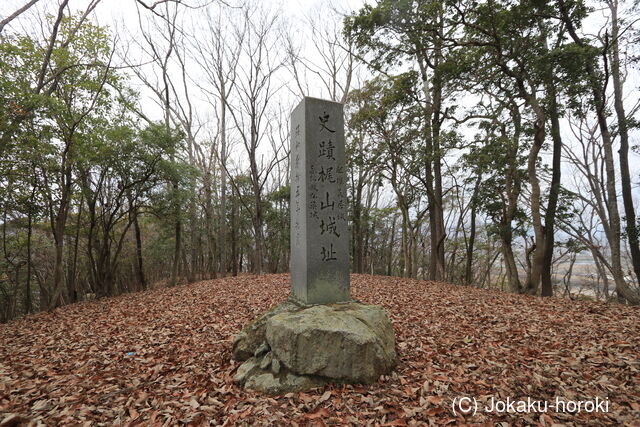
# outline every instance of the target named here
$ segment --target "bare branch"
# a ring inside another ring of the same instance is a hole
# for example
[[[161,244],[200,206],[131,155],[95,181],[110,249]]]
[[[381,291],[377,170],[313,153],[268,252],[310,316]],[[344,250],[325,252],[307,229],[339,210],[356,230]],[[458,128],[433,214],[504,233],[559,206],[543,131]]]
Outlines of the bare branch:
[[[29,2],[9,16],[1,21],[0,22],[0,33],[1,35],[3,28],[13,20],[26,11],[39,1],[40,0],[30,0]]]

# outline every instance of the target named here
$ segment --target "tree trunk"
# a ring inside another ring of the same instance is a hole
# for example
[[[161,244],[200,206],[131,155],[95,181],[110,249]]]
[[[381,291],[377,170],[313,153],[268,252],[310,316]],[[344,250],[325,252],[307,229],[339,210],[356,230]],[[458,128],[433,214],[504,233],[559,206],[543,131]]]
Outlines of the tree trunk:
[[[64,239],[63,234],[65,233],[60,228],[65,226],[57,220],[54,232],[55,248],[55,262],[53,282],[54,283],[53,288],[52,297],[49,302],[49,309],[52,310],[61,305],[61,299],[60,301],[63,275],[63,261]]]
[[[185,268],[187,268],[187,283],[193,283],[196,279],[196,273],[198,268],[197,257],[197,246],[198,230],[196,216],[196,197],[195,193],[192,193],[189,198],[189,227],[190,237],[189,262],[185,264]],[[193,154],[195,141],[190,129],[188,126],[187,130],[188,152],[189,163],[193,165],[195,164],[194,153]],[[191,190],[194,191],[196,186],[195,177],[191,178]]]
[[[435,202],[433,207],[434,211],[436,230],[436,254],[437,268],[436,275],[439,280],[445,280],[445,242],[446,236],[444,216],[442,180],[442,156],[440,144],[441,116],[443,88],[442,78],[439,67],[444,58],[442,52],[444,20],[443,13],[443,9],[441,5],[438,9],[438,16],[436,22],[437,27],[436,31],[440,34],[434,41],[433,64],[434,72],[432,90],[433,95],[432,120],[431,130],[433,147],[432,156],[434,179],[434,188]]]
[[[541,278],[541,296],[553,296],[553,290],[551,273],[554,248],[555,226],[555,220],[560,189],[561,171],[561,160],[562,142],[560,132],[559,114],[557,102],[557,96],[554,82],[550,80],[547,85],[547,89],[549,93],[550,101],[549,115],[551,123],[551,127],[550,131],[553,142],[552,167],[552,174],[550,190],[545,217],[545,225],[544,254]]]
[[[264,240],[262,226],[262,213],[260,208],[256,208],[256,212],[254,220],[255,243],[254,266],[254,272],[258,275],[263,274],[264,245]],[[258,200],[259,196],[255,199]]]
[[[142,245],[141,232],[138,219],[138,211],[133,212],[133,220],[134,232],[136,244],[136,269],[135,269],[137,281],[139,286],[141,286],[143,290],[147,290],[147,284],[144,272]]]
[[[620,218],[617,203],[616,185],[614,160],[611,137],[609,132],[604,110],[605,107],[600,90],[595,88],[593,90],[596,101],[596,107],[599,125],[602,137],[604,152],[606,181],[605,186],[607,194],[607,209],[609,214],[610,230],[608,237],[610,247],[612,272],[616,286],[616,292],[632,304],[639,304],[640,300],[639,296],[629,288],[625,281],[621,263],[621,251],[620,247],[621,239],[621,231]]]
[[[639,236],[632,194],[628,154],[629,152],[629,141],[628,122],[625,111],[623,101],[623,83],[621,78],[620,65],[620,57],[618,40],[619,36],[618,5],[618,0],[609,0],[608,2],[611,13],[612,23],[611,46],[611,73],[613,81],[614,95],[614,106],[617,118],[620,140],[619,157],[620,163],[621,185],[624,206],[626,225],[626,234],[629,246],[633,268],[636,276],[636,280],[640,281],[640,249]]]
[[[436,254],[435,258],[436,264],[436,280],[444,280],[445,276],[445,242],[446,236],[444,218],[441,167],[441,157],[439,139],[439,125],[440,121],[439,108],[434,108],[433,145],[434,197],[433,211],[435,230],[435,246]],[[434,92],[436,92],[434,99],[439,100],[433,104],[439,105],[441,95],[441,91],[440,87],[434,85]]]
[[[65,181],[61,189],[62,193],[59,208],[52,222],[55,245],[55,259],[54,276],[52,296],[49,302],[49,310],[53,310],[62,304],[61,296],[62,292],[63,273],[64,253],[64,235],[68,213],[71,188],[71,172],[69,168],[65,174]]]
[[[523,290],[520,282],[519,275],[512,247],[512,233],[510,227],[508,230],[504,230],[501,234],[502,239],[502,249],[510,291],[514,293],[519,293]]]
[[[401,209],[402,213],[402,223],[401,234],[402,238],[401,242],[402,248],[401,247],[402,272],[402,277],[409,277],[410,267],[410,255],[408,245],[408,235],[407,228],[408,230],[407,218],[403,209]]]
[[[353,237],[352,235],[354,273],[363,273],[363,240],[362,217],[362,188],[359,182],[354,184],[357,186],[353,203]]]
[[[615,281],[617,293],[630,303],[635,305],[640,304],[640,295],[629,288],[624,279],[621,263],[620,239],[621,241],[620,218],[617,203],[614,160],[611,136],[608,127],[606,113],[606,101],[601,81],[593,63],[588,60],[585,64],[585,70],[588,77],[594,103],[598,124],[601,134],[604,152],[606,181],[605,185],[607,196],[607,209],[609,216],[610,229],[607,235],[611,253],[611,271]],[[572,39],[578,46],[586,48],[585,43],[577,34],[568,13],[564,0],[559,0],[559,5],[563,20]]]
[[[237,249],[238,232],[237,224],[238,208],[237,199],[238,195],[233,198],[232,206],[231,229],[231,252],[232,270],[232,274],[234,277],[238,275],[238,263],[239,265],[238,256],[238,247]]]
[[[216,252],[213,208],[212,203],[212,184],[211,173],[210,169],[205,171],[203,180],[205,203],[205,225],[207,237],[207,256],[208,274],[209,278],[216,279]],[[224,272],[224,265],[220,264],[220,270]],[[224,245],[223,241],[220,245]]]
[[[481,180],[482,175],[479,173],[476,180],[471,202],[470,234],[466,254],[465,277],[465,284],[471,285],[473,281],[473,273],[472,269],[473,261],[473,256],[476,233],[476,223],[477,201],[476,202],[477,193]]]
[[[393,219],[392,225],[390,233],[390,240],[388,250],[387,276],[393,276],[393,251],[395,243],[395,238],[397,219],[397,215],[394,214]]]
[[[220,161],[221,165],[220,174],[220,206],[218,242],[219,269],[221,277],[225,277],[228,262],[227,259],[227,228],[226,219],[227,215],[226,210],[227,196],[226,192],[227,184],[226,157],[227,144],[226,135],[226,99],[221,104],[221,114],[220,118],[221,134]],[[221,92],[225,91],[224,84]]]
[[[29,206],[28,217],[27,244],[27,273],[26,284],[25,307],[26,314],[29,314],[32,310],[31,280],[32,258],[32,247],[33,215],[32,211],[33,207],[33,203],[35,195],[35,190],[36,188],[34,184],[30,199],[31,205]],[[35,176],[35,170],[34,173]]]
[[[263,223],[263,215],[261,195],[261,190],[258,182],[257,165],[255,161],[255,153],[253,159],[251,162],[253,164],[252,168],[253,174],[253,187],[255,207],[255,211],[253,217],[253,222],[255,238],[255,243],[254,264],[253,268],[255,273],[259,275],[263,274],[264,246]]]
[[[78,301],[78,296],[76,280],[77,270],[77,263],[79,243],[80,225],[81,220],[83,212],[84,202],[84,192],[81,192],[81,196],[79,204],[77,220],[76,221],[76,230],[74,244],[74,248],[72,264],[71,269],[69,276],[69,291],[72,303]]]
[[[174,233],[175,231],[174,254],[172,264],[171,277],[170,282],[170,286],[174,286],[177,284],[178,278],[179,261],[181,253],[181,223],[178,218],[175,222]]]
[[[528,103],[533,108],[536,118],[534,125],[534,140],[528,156],[527,168],[528,176],[531,187],[531,215],[533,224],[535,240],[535,248],[532,255],[530,274],[525,289],[528,294],[537,294],[539,289],[545,254],[545,236],[541,213],[541,193],[539,181],[537,174],[537,163],[539,153],[544,143],[545,137],[545,122],[546,118],[542,109],[533,96],[528,96]]]

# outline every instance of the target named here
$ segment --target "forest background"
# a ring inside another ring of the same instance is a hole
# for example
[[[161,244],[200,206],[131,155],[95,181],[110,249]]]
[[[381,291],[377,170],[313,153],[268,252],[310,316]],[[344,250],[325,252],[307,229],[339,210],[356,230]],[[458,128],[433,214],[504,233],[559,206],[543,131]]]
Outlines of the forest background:
[[[640,252],[637,211],[640,158],[638,125],[639,6],[637,2],[529,1],[463,1],[381,0],[374,3],[276,2],[221,0],[121,0],[12,0],[0,4],[0,321],[86,299],[229,275],[287,272],[289,264],[289,113],[304,95],[345,102],[352,272],[411,277],[545,296],[583,297],[639,304]]]

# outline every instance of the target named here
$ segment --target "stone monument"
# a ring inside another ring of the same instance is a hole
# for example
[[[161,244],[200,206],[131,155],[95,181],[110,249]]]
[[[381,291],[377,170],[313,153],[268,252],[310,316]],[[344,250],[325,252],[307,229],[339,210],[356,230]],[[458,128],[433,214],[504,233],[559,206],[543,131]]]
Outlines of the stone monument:
[[[342,104],[306,97],[293,111],[291,117],[291,278],[293,297],[305,304],[321,304],[350,301],[349,276],[349,241],[347,221],[344,123]]]
[[[243,362],[235,373],[234,381],[248,388],[270,394],[276,394],[309,389],[332,382],[353,383],[372,383],[396,365],[395,336],[391,323],[382,307],[360,303],[351,298],[349,280],[349,237],[347,219],[344,122],[343,104],[307,97],[293,111],[291,117],[291,204],[291,298],[261,315],[239,333],[233,344],[233,359]]]

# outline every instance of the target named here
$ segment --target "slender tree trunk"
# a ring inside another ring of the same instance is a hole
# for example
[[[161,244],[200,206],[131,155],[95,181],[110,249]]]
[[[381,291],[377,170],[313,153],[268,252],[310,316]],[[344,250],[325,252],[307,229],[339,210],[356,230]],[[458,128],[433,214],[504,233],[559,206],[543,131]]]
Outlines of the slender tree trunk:
[[[62,193],[59,208],[53,220],[53,230],[55,245],[55,261],[52,296],[49,302],[49,309],[52,310],[62,304],[61,296],[62,292],[64,253],[64,237],[69,207],[69,201],[71,194],[71,172],[69,166],[62,166],[67,168],[65,174],[65,181],[62,186]]]
[[[53,282],[54,283],[52,297],[49,303],[49,307],[51,310],[61,305],[61,291],[63,276],[63,268],[64,232],[64,222],[57,220],[54,231],[55,249],[55,262]]]
[[[196,279],[196,273],[198,268],[197,257],[197,242],[198,230],[196,216],[196,197],[195,193],[192,193],[189,198],[189,227],[190,237],[189,262],[184,264],[187,271],[187,283],[193,283]],[[195,141],[191,131],[190,127],[187,127],[188,157],[191,165],[195,164],[194,149]],[[191,180],[191,190],[195,192],[195,176]]]
[[[610,230],[607,235],[611,253],[611,270],[615,282],[618,295],[634,305],[640,304],[640,295],[629,288],[624,279],[621,263],[621,257],[620,242],[621,238],[620,219],[617,202],[614,159],[612,147],[612,141],[607,122],[606,111],[606,102],[599,74],[596,70],[594,63],[587,61],[585,65],[585,70],[588,77],[602,140],[605,162],[605,169],[606,181],[605,186],[607,197],[607,210],[609,214]],[[586,48],[585,42],[579,37],[568,14],[568,10],[564,0],[558,1],[563,20],[572,39],[578,46]]]
[[[402,210],[402,226],[401,231],[402,239],[401,243],[402,247],[401,249],[402,271],[402,277],[409,277],[410,271],[410,257],[408,245],[408,234],[407,230],[408,228],[407,219],[404,210]]]
[[[214,219],[212,201],[212,181],[210,169],[205,171],[203,180],[205,201],[205,222],[207,237],[207,259],[209,278],[216,279],[216,249],[214,232]],[[225,268],[221,263],[220,269],[222,272]],[[220,245],[224,245],[223,241]]]
[[[621,183],[622,195],[624,206],[626,225],[626,234],[630,252],[633,267],[637,280],[640,281],[640,250],[639,235],[632,195],[630,171],[628,155],[629,151],[629,141],[628,122],[625,111],[623,101],[623,85],[620,68],[619,37],[618,4],[618,0],[609,0],[608,2],[611,13],[612,23],[611,46],[611,72],[613,81],[614,95],[614,107],[616,112],[620,139],[620,145],[619,152]]]
[[[9,309],[9,313],[8,318],[10,319],[15,317],[17,311],[18,293],[20,281],[20,276],[21,264],[17,264],[15,268],[16,268],[15,273],[15,285],[13,289],[13,294],[11,298],[11,308]]]
[[[410,238],[410,251],[411,255],[410,262],[410,278],[417,278],[418,272],[418,248],[417,233],[414,227],[410,227],[409,240]],[[417,224],[414,225],[418,226]]]
[[[510,291],[514,293],[520,293],[522,289],[519,277],[519,275],[512,247],[512,232],[510,228],[504,229],[501,235],[502,245],[502,249]]]
[[[605,300],[607,303],[610,297],[609,288],[609,281],[606,272],[606,268],[602,264],[601,260],[599,259],[598,254],[594,248],[591,248],[591,251],[598,274],[598,277],[602,278],[603,282],[603,291],[605,298]]]
[[[596,107],[597,111],[599,125],[603,142],[606,180],[605,186],[607,194],[607,209],[609,214],[610,226],[610,232],[608,238],[610,247],[612,272],[618,294],[631,303],[636,304],[640,303],[640,298],[628,286],[625,281],[621,263],[621,231],[620,218],[617,203],[615,169],[611,138],[606,121],[604,106],[599,89],[594,89],[594,97],[597,101]]]
[[[354,273],[363,273],[363,240],[362,217],[362,207],[361,203],[362,191],[360,184],[356,183],[357,187],[353,203],[353,237],[352,235]]]
[[[259,275],[263,274],[264,245],[264,240],[262,226],[262,214],[261,209],[257,208],[256,209],[254,230],[255,232],[255,240],[254,269],[255,273]],[[259,197],[256,197],[256,201],[260,199]]]
[[[187,279],[188,283],[192,283],[196,281],[197,273],[199,269],[198,264],[198,255],[197,251],[198,249],[198,230],[196,216],[195,201],[193,196],[190,201],[189,214],[190,247],[189,250],[189,260],[187,272]]]
[[[30,204],[28,212],[27,248],[27,267],[26,290],[26,297],[25,306],[26,314],[29,314],[32,310],[31,280],[32,271],[32,243],[33,221],[33,211],[36,189],[35,182],[32,185],[32,190],[30,198]],[[35,181],[35,169],[35,167],[33,171]]]
[[[433,147],[434,197],[433,213],[435,229],[436,271],[436,276],[437,280],[444,280],[445,276],[445,241],[446,237],[444,220],[443,199],[441,165],[440,138],[439,132],[440,124],[440,117],[439,112],[441,100],[441,88],[439,83],[434,85],[434,108]]]
[[[629,288],[625,281],[621,263],[621,228],[617,200],[615,169],[612,145],[612,140],[606,119],[604,96],[601,89],[598,85],[594,71],[589,65],[589,74],[592,79],[591,83],[593,96],[595,102],[598,121],[602,139],[605,163],[605,172],[606,178],[605,187],[607,195],[607,210],[609,214],[610,230],[607,237],[610,245],[612,274],[615,282],[618,295],[633,304],[640,304],[640,296]]]
[[[436,246],[437,254],[436,258],[437,262],[437,276],[439,280],[445,280],[445,244],[446,234],[444,218],[443,196],[442,183],[442,156],[440,144],[441,117],[443,84],[441,74],[439,71],[440,64],[444,60],[442,52],[444,20],[442,5],[438,9],[438,15],[436,23],[439,36],[434,41],[433,64],[434,70],[432,91],[433,95],[432,133],[433,149],[433,167],[434,177],[435,211],[437,236]]]
[[[228,263],[228,256],[227,245],[228,239],[227,232],[226,213],[227,195],[226,191],[227,187],[226,155],[227,149],[226,126],[226,100],[221,101],[221,111],[220,120],[221,132],[220,161],[221,165],[220,174],[220,213],[219,218],[218,241],[219,243],[218,248],[219,266],[221,277],[225,277]],[[225,92],[224,82],[222,81],[222,88],[221,93]]]
[[[481,180],[481,174],[479,174],[476,180],[471,202],[470,234],[467,249],[465,271],[465,282],[467,285],[471,285],[473,281],[473,271],[472,271],[474,247],[475,243],[476,231],[477,193]]]
[[[541,107],[533,97],[529,97],[528,103],[533,107],[536,116],[536,120],[534,124],[534,140],[528,156],[527,170],[529,180],[531,187],[531,213],[534,231],[535,241],[535,248],[532,255],[530,275],[526,288],[527,293],[533,294],[537,294],[539,289],[545,254],[545,236],[541,212],[541,194],[540,185],[537,173],[537,163],[539,153],[544,143],[545,137],[545,123],[546,117]]]
[[[561,159],[562,143],[560,131],[559,115],[556,90],[553,81],[549,81],[547,85],[547,89],[549,93],[550,101],[549,115],[551,124],[550,132],[553,140],[552,167],[552,174],[550,190],[545,217],[545,235],[544,254],[541,278],[541,296],[553,296],[553,290],[551,273],[554,248],[555,226],[555,221],[560,189],[561,171]]]
[[[434,187],[433,166],[434,156],[433,133],[432,127],[433,119],[433,106],[431,90],[429,86],[429,76],[427,70],[426,62],[424,58],[418,58],[422,83],[422,91],[425,98],[424,118],[425,122],[424,131],[424,154],[425,158],[424,165],[425,167],[424,180],[427,192],[429,215],[430,241],[430,252],[429,273],[428,278],[431,280],[437,280],[438,268],[438,237],[439,233],[437,215],[437,205]]]
[[[133,224],[136,246],[136,267],[135,271],[138,284],[143,290],[147,290],[147,284],[144,272],[143,257],[142,246],[141,231],[138,218],[138,212],[134,210],[133,215]]]
[[[28,222],[27,245],[27,267],[26,290],[26,296],[25,307],[26,315],[32,311],[31,288],[32,247],[32,214],[30,208],[28,216]]]
[[[424,132],[425,144],[425,167],[424,182],[426,186],[429,209],[430,239],[430,255],[429,280],[442,280],[444,272],[444,224],[442,208],[442,191],[439,140],[436,135],[439,131],[439,116],[435,110],[440,107],[441,99],[441,88],[437,81],[432,82],[432,87],[429,87],[429,78],[426,66],[425,59],[418,59],[422,81],[422,88],[425,99],[424,115],[426,124]]]
[[[76,221],[76,230],[74,244],[74,251],[71,270],[69,280],[69,290],[72,302],[76,302],[78,298],[76,286],[76,281],[77,263],[79,243],[80,225],[83,212],[84,202],[84,192],[81,191],[81,196],[79,204],[77,220]]]
[[[238,204],[237,199],[238,195],[233,198],[232,207],[231,230],[231,250],[232,270],[232,274],[234,277],[238,275],[239,266],[237,242],[238,238],[237,218],[238,214]]]
[[[397,220],[397,216],[394,214],[390,235],[388,251],[387,274],[390,277],[393,273],[393,253],[395,242],[395,237]]]
[[[176,286],[178,279],[178,273],[180,261],[181,249],[181,223],[179,219],[175,221],[174,230],[175,235],[174,250],[174,254],[172,264],[171,277],[170,282],[170,286]]]
[[[254,270],[257,275],[263,274],[264,246],[263,223],[263,212],[261,194],[259,183],[257,164],[255,158],[255,152],[254,152],[251,159],[252,167],[254,200],[255,204],[255,211],[253,217],[253,222],[255,237]]]

